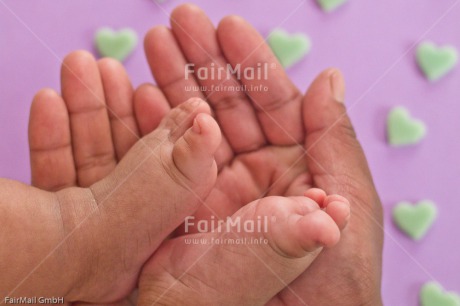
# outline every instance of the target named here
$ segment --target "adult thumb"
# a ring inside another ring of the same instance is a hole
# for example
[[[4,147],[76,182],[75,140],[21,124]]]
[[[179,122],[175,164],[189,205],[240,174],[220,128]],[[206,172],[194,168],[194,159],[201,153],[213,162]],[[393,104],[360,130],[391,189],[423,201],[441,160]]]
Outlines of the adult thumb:
[[[331,68],[322,72],[314,81],[308,90],[304,98],[302,108],[304,125],[306,132],[305,146],[309,171],[316,186],[324,189],[329,193],[337,193],[348,197],[355,196],[362,197],[361,202],[376,202],[377,196],[370,171],[363,151],[346,110],[344,102],[345,92],[345,84],[343,76],[339,70]],[[359,192],[365,189],[369,192]]]

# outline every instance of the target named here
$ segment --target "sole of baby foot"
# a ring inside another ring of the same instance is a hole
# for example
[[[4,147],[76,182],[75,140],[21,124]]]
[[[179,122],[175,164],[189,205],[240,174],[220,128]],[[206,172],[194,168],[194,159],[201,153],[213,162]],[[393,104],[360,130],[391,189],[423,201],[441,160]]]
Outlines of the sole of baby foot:
[[[139,305],[149,305],[156,303],[163,305],[191,304],[210,305],[263,305],[307,269],[324,247],[331,247],[339,241],[341,228],[338,223],[345,225],[348,216],[344,215],[342,220],[335,221],[328,213],[328,197],[323,197],[324,210],[316,201],[306,197],[269,197],[251,203],[244,207],[213,232],[178,237],[165,243],[146,265],[141,275],[140,286]],[[350,210],[348,201],[331,201],[343,206],[338,211]],[[242,224],[242,232],[232,226],[236,223]],[[331,207],[331,211],[336,212],[337,207]],[[233,229],[229,233],[227,225]]]

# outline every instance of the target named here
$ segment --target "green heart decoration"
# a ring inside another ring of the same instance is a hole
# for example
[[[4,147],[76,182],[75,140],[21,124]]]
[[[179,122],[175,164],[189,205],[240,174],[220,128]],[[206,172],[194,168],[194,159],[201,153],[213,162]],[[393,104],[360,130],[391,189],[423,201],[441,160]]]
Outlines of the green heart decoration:
[[[346,0],[317,0],[318,3],[324,11],[329,12],[330,12],[336,9],[348,1]]]
[[[292,35],[280,29],[276,29],[269,35],[268,42],[271,48],[283,67],[288,68],[292,66],[298,62],[307,55],[310,51],[311,47],[311,42],[307,35],[301,34],[294,34]]]
[[[445,292],[443,288],[439,284],[435,282],[430,282],[423,285],[423,286],[420,292],[420,298],[421,306],[460,306],[460,296],[454,293],[450,292]]]
[[[430,81],[436,81],[454,69],[458,62],[458,54],[457,50],[453,47],[449,46],[441,47],[437,47],[434,43],[428,42],[424,42],[419,45],[416,54],[418,65],[425,75]]]
[[[124,60],[132,53],[138,42],[138,38],[136,32],[128,28],[122,29],[118,32],[113,30],[109,28],[103,28],[98,30],[95,36],[95,43],[98,50],[101,56],[114,58],[120,61]]]
[[[393,210],[393,219],[396,225],[411,238],[415,240],[419,240],[424,237],[427,232],[431,227],[436,219],[437,215],[437,210],[436,205],[431,201],[425,200],[418,202],[415,206],[408,202],[401,202],[397,204]]]
[[[400,107],[394,107],[390,112],[388,116],[387,123],[387,134],[389,143],[394,146],[403,146],[408,145],[415,144],[421,141],[426,135],[427,129],[424,123],[420,120],[412,119],[407,109],[403,107],[399,106]]]

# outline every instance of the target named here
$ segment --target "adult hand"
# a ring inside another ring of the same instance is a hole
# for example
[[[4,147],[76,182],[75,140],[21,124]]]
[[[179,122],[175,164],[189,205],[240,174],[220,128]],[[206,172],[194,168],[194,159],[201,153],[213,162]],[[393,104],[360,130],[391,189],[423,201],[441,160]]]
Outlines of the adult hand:
[[[276,58],[257,31],[241,18],[232,16],[223,19],[216,30],[205,14],[194,5],[182,5],[173,12],[171,18],[171,30],[165,27],[156,27],[148,33],[145,42],[146,54],[155,79],[173,108],[194,95],[206,99],[212,107],[225,136],[217,158],[220,170],[217,185],[197,214],[197,219],[224,218],[231,215],[246,203],[266,195],[297,195],[310,187],[319,187],[330,193],[340,194],[351,200],[352,217],[339,245],[322,253],[312,266],[286,288],[268,302],[272,305],[381,305],[380,288],[382,242],[382,218],[381,205],[372,180],[363,151],[357,139],[343,103],[345,87],[342,75],[336,70],[330,68],[319,75],[305,95],[301,94],[288,78],[280,65],[268,71],[268,80],[233,79],[225,81],[213,79],[185,78],[184,74],[186,63],[193,63],[195,71],[202,67],[225,67],[228,62],[235,68],[239,64],[242,70],[265,63],[277,63]],[[211,90],[213,86],[226,86],[244,85],[254,88],[260,86],[267,87],[268,91],[252,91]],[[137,97],[147,100],[151,89],[148,84],[139,89]],[[202,85],[204,91],[188,91],[184,89]]]
[[[87,187],[107,176],[137,140],[146,134],[146,130],[152,130],[151,126],[157,126],[165,113],[167,104],[160,90],[152,87],[150,93],[151,100],[137,99],[133,105],[134,92],[125,70],[119,62],[109,59],[102,59],[96,62],[91,54],[83,51],[76,51],[67,56],[63,61],[61,74],[62,96],[50,89],[43,89],[35,95],[31,108],[29,127],[29,136],[32,182],[35,187],[50,191],[56,191],[72,186]],[[149,121],[138,122],[135,113],[148,114]],[[128,299],[116,305],[130,305],[134,303]],[[158,103],[153,107],[153,100]]]

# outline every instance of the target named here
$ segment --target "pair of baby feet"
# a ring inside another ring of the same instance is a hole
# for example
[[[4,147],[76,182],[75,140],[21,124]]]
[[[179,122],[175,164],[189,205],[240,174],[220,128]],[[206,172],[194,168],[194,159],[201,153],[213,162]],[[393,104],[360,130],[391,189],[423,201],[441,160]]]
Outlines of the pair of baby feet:
[[[323,190],[311,189],[302,197],[268,197],[249,203],[213,231],[199,234],[198,219],[188,223],[187,235],[168,240],[162,245],[144,268],[140,285],[140,305],[163,304],[188,304],[192,301],[205,305],[228,304],[255,305],[268,300],[308,268],[323,247],[331,247],[337,243],[350,215],[350,205],[346,199],[337,195],[327,196]],[[137,241],[138,261],[127,263],[135,267],[134,272],[138,272],[142,265],[159,245],[183,220],[192,215],[200,205],[205,205],[205,198],[213,187],[217,176],[217,167],[213,156],[221,140],[221,133],[218,125],[210,115],[210,107],[201,99],[193,99],[172,110],[157,129],[137,144],[128,154],[110,177],[92,187],[97,199],[104,199],[117,188],[107,201],[116,208],[123,204],[114,202],[124,198],[126,205],[120,212],[128,211],[131,216],[132,227],[124,229],[117,234],[131,241]],[[119,277],[120,282],[116,292],[126,292],[126,279],[138,277],[136,273]],[[129,254],[125,254],[124,261],[136,259]],[[144,249],[139,241],[144,241],[149,237]],[[118,180],[128,177],[120,186]],[[107,295],[107,299],[122,297]],[[210,219],[206,228],[211,229]],[[253,288],[248,291],[241,288]],[[236,244],[236,240],[244,242]]]
[[[221,141],[221,134],[218,124],[211,116],[209,105],[200,99],[192,99],[172,110],[156,130],[142,139],[132,148],[109,176],[88,188],[70,188],[59,191],[54,195],[58,199],[63,232],[62,239],[57,247],[65,247],[66,260],[60,260],[63,270],[55,267],[51,271],[65,271],[66,262],[80,262],[73,269],[73,284],[61,292],[49,291],[54,295],[64,294],[68,301],[80,301],[94,303],[108,303],[124,298],[137,286],[141,268],[143,272],[140,281],[140,305],[158,303],[165,305],[191,304],[254,305],[266,302],[307,269],[323,248],[337,244],[350,216],[350,205],[346,199],[337,195],[327,195],[321,189],[310,189],[301,197],[268,197],[251,202],[235,213],[231,218],[220,223],[220,227],[214,231],[200,232],[193,226],[189,234],[166,240],[168,236],[201,206],[214,185],[217,175],[217,167],[213,156]],[[28,197],[38,201],[48,196],[33,190],[37,195]],[[241,244],[231,243],[236,240],[245,241]]]

